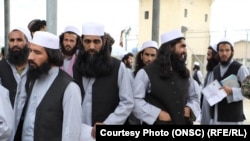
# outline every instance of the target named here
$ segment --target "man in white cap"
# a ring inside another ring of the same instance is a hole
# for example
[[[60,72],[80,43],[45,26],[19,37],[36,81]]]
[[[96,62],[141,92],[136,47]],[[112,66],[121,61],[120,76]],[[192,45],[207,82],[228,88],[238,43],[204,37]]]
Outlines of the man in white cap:
[[[193,75],[194,80],[196,80],[200,87],[202,85],[203,81],[203,76],[200,70],[200,63],[196,61],[195,60],[193,68],[193,72],[192,77]]]
[[[243,109],[243,99],[245,98],[242,93],[240,88],[241,87],[224,85],[222,84],[222,88],[226,92],[227,96],[221,101],[210,107],[208,107],[210,112],[210,124],[242,124],[245,119],[245,117]],[[217,49],[219,60],[219,64],[214,67],[213,72],[211,75],[211,77],[207,82],[208,84],[212,82],[212,81],[216,79],[221,82],[223,80],[229,76],[232,75],[236,76],[238,81],[239,85],[240,86],[243,81],[249,74],[247,67],[241,64],[233,59],[234,51],[234,44],[230,39],[226,38],[222,38],[217,44]],[[203,107],[205,108],[205,104]]]
[[[26,93],[25,86],[27,78],[27,74],[29,66],[28,65],[29,46],[31,38],[31,36],[28,29],[19,27],[15,28],[9,32],[8,37],[8,52],[7,57],[2,59],[0,62],[0,82],[4,88],[5,87],[9,92],[9,97],[12,107],[14,111],[15,115],[14,122],[13,120],[14,125],[11,137],[8,140],[13,141],[19,122],[25,101],[26,101],[27,94]]]
[[[205,76],[204,82],[202,86],[202,88],[206,87],[208,83],[206,82],[211,79],[211,75],[213,71],[213,69],[219,62],[217,51],[217,44],[208,47],[207,54],[207,63],[206,68],[207,72]],[[205,105],[205,107],[209,106],[209,104],[207,100],[205,99],[203,94],[201,93],[200,105],[201,107],[201,115],[199,120],[198,118],[198,123],[199,121],[201,125],[208,125],[210,121],[210,112],[208,108],[203,108],[203,105]]]
[[[73,74],[74,78],[79,84],[81,88],[83,97],[82,112],[84,113],[82,119],[84,124],[91,126],[93,126],[91,135],[95,138],[96,136],[96,125],[102,124],[111,125],[123,125],[128,117],[132,110],[134,105],[133,92],[131,87],[129,74],[124,64],[119,60],[115,58],[110,55],[109,47],[104,46],[104,26],[99,23],[94,23],[89,23],[83,24],[82,31],[82,37],[81,37],[83,48],[79,50],[76,62],[74,66],[74,72]]]
[[[149,65],[150,64],[156,59],[158,50],[158,43],[155,41],[149,40],[151,41],[145,41],[142,45],[141,49],[140,50],[137,54],[135,58],[135,62],[134,67],[135,65],[134,69],[135,69],[132,74],[131,82],[133,85],[134,81],[134,78],[139,70],[145,66]],[[141,121],[135,117],[133,113],[131,113],[131,114],[126,122],[126,124],[133,125],[137,125],[141,124]],[[136,85],[135,83],[134,85]]]
[[[0,84],[0,116],[0,140],[3,141],[7,141],[9,140],[12,133],[13,127],[14,114],[13,109],[10,102],[9,97],[9,91]]]
[[[30,81],[28,89],[28,97],[29,97],[25,111],[22,134],[22,141],[34,141],[38,140],[47,141],[79,141],[81,133],[81,95],[80,88],[66,72],[60,69],[60,67],[63,63],[63,57],[60,50],[59,45],[59,40],[58,36],[48,32],[42,31],[37,31],[34,35],[30,47],[30,53],[28,58],[30,66],[28,74]]]
[[[133,112],[137,118],[138,118],[145,124],[151,125],[184,124],[192,124],[195,119],[200,113],[200,109],[198,92],[195,91],[194,81],[190,75],[185,63],[187,54],[186,47],[185,39],[182,33],[178,30],[172,30],[161,35],[161,43],[156,60],[150,64],[139,70],[135,77],[133,88],[134,91],[135,107]]]
[[[158,43],[155,41],[150,40],[148,41],[143,42],[141,49],[137,54],[135,60],[135,64],[134,77],[138,71],[145,66],[150,64],[156,59],[158,50]]]
[[[64,57],[64,62],[62,67],[61,68],[73,77],[73,65],[75,61],[78,49],[81,47],[80,32],[78,28],[74,26],[70,25],[68,26],[66,26],[63,33],[59,36],[60,42],[60,47]]]

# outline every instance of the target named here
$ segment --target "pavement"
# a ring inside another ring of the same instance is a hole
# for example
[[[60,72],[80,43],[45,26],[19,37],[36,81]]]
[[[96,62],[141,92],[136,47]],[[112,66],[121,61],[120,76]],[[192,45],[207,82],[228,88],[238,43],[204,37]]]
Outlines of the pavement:
[[[246,120],[244,121],[244,125],[250,125],[250,99],[248,99],[246,98],[243,102],[244,113],[246,117]],[[197,122],[194,122],[194,125],[198,125],[201,123]]]

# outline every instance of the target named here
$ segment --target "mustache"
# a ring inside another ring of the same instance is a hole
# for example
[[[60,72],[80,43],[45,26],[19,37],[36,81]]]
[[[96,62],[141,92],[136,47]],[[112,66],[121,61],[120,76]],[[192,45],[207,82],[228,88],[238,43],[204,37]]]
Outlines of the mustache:
[[[71,49],[74,48],[68,45],[66,45],[65,48],[69,48]]]
[[[99,53],[94,49],[90,49],[86,52],[89,53]]]
[[[21,48],[17,46],[13,46],[11,49],[12,51],[17,50],[21,50]]]
[[[32,60],[28,60],[29,65],[34,64],[35,66],[39,66]]]

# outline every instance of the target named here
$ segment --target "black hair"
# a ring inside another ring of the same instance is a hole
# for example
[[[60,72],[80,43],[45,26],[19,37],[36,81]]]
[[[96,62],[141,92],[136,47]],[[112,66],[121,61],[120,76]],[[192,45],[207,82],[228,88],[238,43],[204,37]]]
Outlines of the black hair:
[[[145,66],[145,65],[142,60],[141,58],[141,54],[142,55],[144,50],[140,51],[139,51],[136,56],[135,58],[135,62],[134,67],[135,68],[133,74],[134,72],[134,76],[136,76],[137,72],[142,68]]]
[[[33,20],[28,24],[28,28],[30,32],[30,33],[35,32],[41,30],[41,28],[45,27],[47,25],[46,20],[35,19]],[[32,34],[31,35],[32,37]]]
[[[73,47],[74,52],[78,50],[78,49],[82,47],[81,38],[80,36],[73,32],[69,31],[68,31],[66,32],[65,32],[60,35],[59,36],[59,41],[61,42],[59,42],[62,52],[64,53],[63,49],[64,51],[63,45],[64,33],[75,34],[77,35],[76,44],[74,48]]]
[[[179,38],[178,38],[162,44],[159,49],[158,54],[156,61],[158,61],[160,65],[160,76],[162,79],[166,79],[170,77],[171,75],[172,70],[171,69],[172,65],[171,56],[173,51],[172,51],[176,44],[179,43],[182,39],[186,39],[183,37]],[[180,74],[185,78],[188,78],[190,74],[189,75],[189,70],[187,69],[185,69],[185,72]]]
[[[134,57],[134,55],[130,52],[126,54],[125,54],[123,58],[122,59],[123,62],[129,58],[130,57]]]
[[[59,67],[63,65],[63,59],[64,59],[62,54],[60,50],[58,49],[53,49],[45,48],[46,51],[48,55],[48,62],[53,65],[58,66],[59,66]]]

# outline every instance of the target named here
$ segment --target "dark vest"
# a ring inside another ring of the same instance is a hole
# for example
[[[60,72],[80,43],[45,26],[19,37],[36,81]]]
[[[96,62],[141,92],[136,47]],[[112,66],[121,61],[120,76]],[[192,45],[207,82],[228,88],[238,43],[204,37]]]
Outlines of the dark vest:
[[[68,84],[72,81],[72,77],[71,77],[65,72],[61,70],[60,70],[58,75],[50,87],[42,100],[38,106],[36,112],[36,116],[34,126],[34,141],[61,141],[62,137],[63,119],[63,109],[62,105],[63,100],[64,92]]]
[[[108,117],[110,113],[114,112],[115,109],[118,105],[120,100],[119,97],[119,89],[117,84],[118,82],[118,73],[120,65],[120,61],[114,58],[112,59],[113,63],[113,70],[111,74],[106,76],[97,77],[92,87],[92,126],[97,122],[102,122]],[[74,70],[74,77],[81,89],[83,98],[85,93],[83,87],[82,81],[82,77],[78,72]]]
[[[243,101],[239,101],[230,103],[228,103],[226,98],[223,99],[223,100],[218,103],[218,121],[225,122],[239,122],[244,120],[243,105]],[[237,75],[237,73],[239,69],[241,66],[241,64],[235,61],[229,66],[229,67],[225,74],[221,77],[220,74],[220,69],[219,65],[216,66],[213,71],[214,75],[214,81],[216,78],[219,82],[220,81],[224,79],[230,75],[233,74]],[[210,109],[210,113],[212,118],[214,117],[214,107],[213,105]],[[240,82],[239,83],[240,85]]]
[[[194,81],[195,79],[200,86],[201,84],[201,83],[199,79],[198,74],[197,75],[198,70],[195,70],[193,77]]]
[[[14,77],[13,72],[10,66],[5,59],[4,59],[0,61],[0,77],[2,85],[3,86],[9,90],[9,96],[12,107],[14,107],[14,103],[17,90],[17,83]]]
[[[182,78],[178,73],[174,72],[172,72],[171,76],[168,78],[164,80],[160,78],[160,70],[159,66],[160,66],[157,61],[154,61],[153,63],[149,65],[144,68],[148,76],[151,83],[151,92],[146,94],[145,99],[147,102],[169,113],[171,117],[173,122],[171,123],[176,124],[185,124],[184,115],[184,108],[186,104],[188,94],[189,84],[189,80],[187,79]]]

